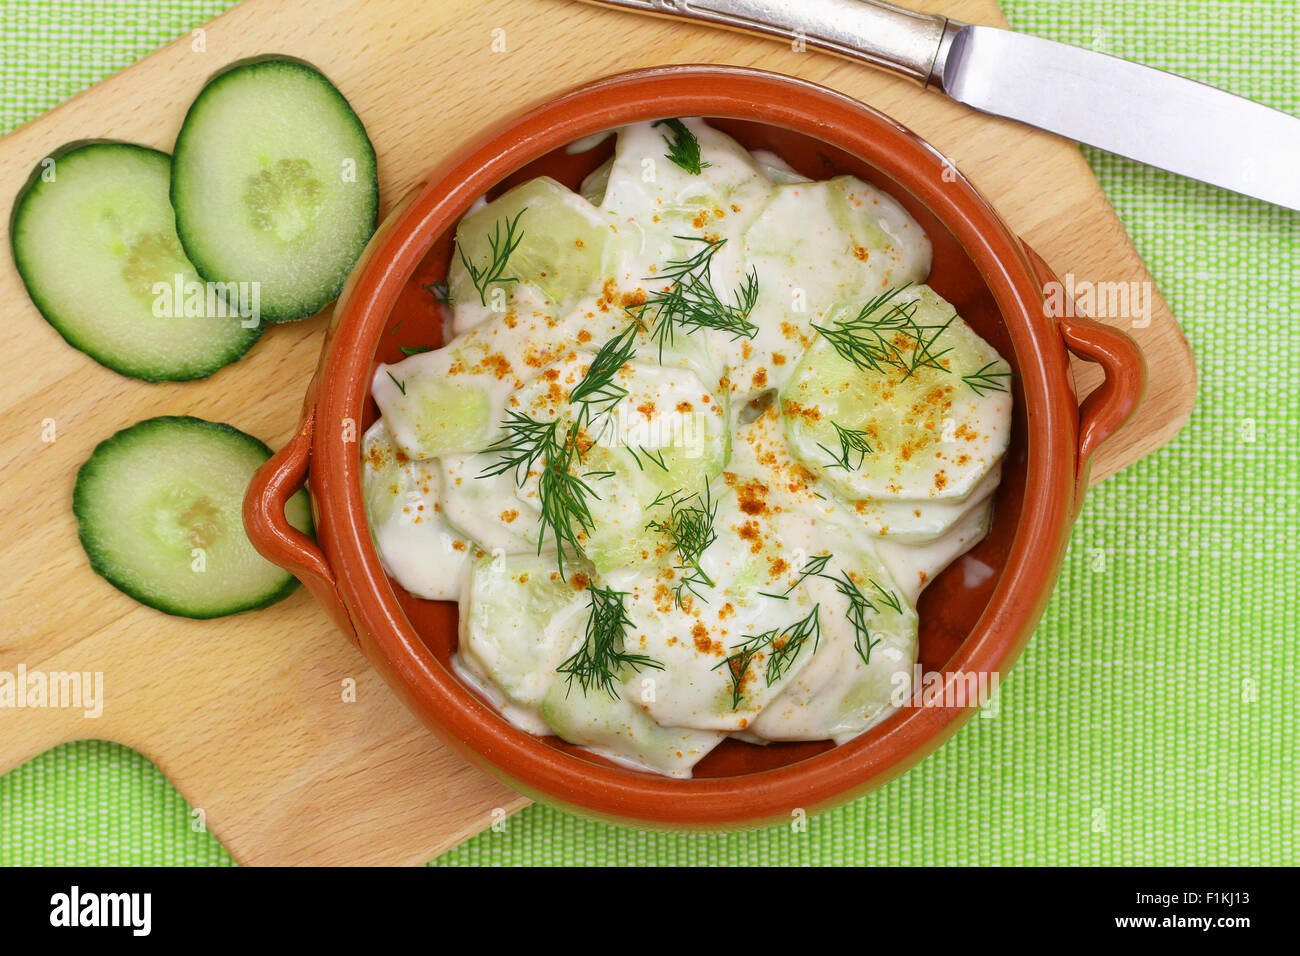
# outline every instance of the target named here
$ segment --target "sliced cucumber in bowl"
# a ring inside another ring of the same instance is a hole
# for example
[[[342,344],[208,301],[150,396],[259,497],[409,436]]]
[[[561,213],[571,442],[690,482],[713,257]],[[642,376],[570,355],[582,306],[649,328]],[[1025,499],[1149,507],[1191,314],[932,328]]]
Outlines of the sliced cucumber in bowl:
[[[14,262],[36,308],[69,344],[120,374],[149,381],[179,381],[203,378],[243,356],[261,335],[262,326],[239,315],[239,304],[203,297],[201,310],[185,308],[200,277],[180,246],[168,194],[172,163],[167,153],[127,143],[92,141],[63,148],[38,167],[15,202],[10,229]]]
[[[186,253],[204,279],[216,282],[258,282],[262,317],[273,323],[311,316],[336,297],[378,223],[378,187],[375,153],[362,124],[344,97],[319,70],[301,61],[279,55],[238,62],[211,79],[190,107],[175,144],[171,189],[177,232]]]
[[[549,177],[539,177],[515,187],[463,218],[456,228],[456,252],[449,265],[448,282],[450,296],[459,313],[470,315],[470,325],[498,310],[505,300],[496,301],[501,291],[510,299],[519,283],[527,283],[539,290],[557,311],[589,292],[604,264],[617,254],[611,232],[590,203]]]
[[[934,290],[922,285],[895,289],[875,301],[883,304],[870,315],[856,303],[834,308],[813,343],[803,355],[779,399],[792,454],[850,501],[905,502],[963,501],[1000,460],[1010,441],[1010,366]]]

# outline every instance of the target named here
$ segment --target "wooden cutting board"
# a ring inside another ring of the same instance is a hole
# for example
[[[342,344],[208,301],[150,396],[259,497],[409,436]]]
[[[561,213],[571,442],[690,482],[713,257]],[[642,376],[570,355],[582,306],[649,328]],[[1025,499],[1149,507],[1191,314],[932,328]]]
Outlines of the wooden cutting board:
[[[0,469],[6,501],[0,523],[0,671],[100,671],[105,685],[102,717],[55,709],[0,710],[0,772],[67,740],[104,737],[137,748],[159,766],[238,861],[250,864],[413,864],[428,860],[528,802],[443,748],[397,701],[304,590],[270,609],[215,622],[186,621],[139,606],[92,573],[78,543],[69,501],[75,472],[99,440],[138,420],[160,414],[192,414],[233,424],[278,446],[291,435],[321,343],[324,317],[271,329],[246,358],[202,383],[151,385],[119,377],[67,346],[31,306],[7,255],[0,267],[0,318],[10,334],[0,356]],[[230,61],[265,52],[286,52],[312,61],[337,83],[365,122],[377,150],[385,211],[434,164],[487,124],[582,81],[637,67],[679,62],[733,63],[797,75],[846,92],[900,120],[948,156],[991,199],[1007,221],[1059,271],[1090,282],[1152,282],[1077,148],[1046,134],[983,116],[863,66],[741,35],[604,10],[569,0],[251,0],[0,140],[0,202],[8,204],[36,163],[63,142],[89,137],[118,138],[170,150],[184,112],[208,75]],[[1196,375],[1188,344],[1157,292],[1148,326],[1131,329],[1150,362],[1150,388],[1134,421],[1100,451],[1092,475],[1096,482],[1167,442],[1188,418]],[[1006,26],[994,0],[953,0],[944,12],[963,20]],[[1083,391],[1097,383],[1094,368],[1077,370]],[[343,685],[356,680],[356,702],[344,701]]]

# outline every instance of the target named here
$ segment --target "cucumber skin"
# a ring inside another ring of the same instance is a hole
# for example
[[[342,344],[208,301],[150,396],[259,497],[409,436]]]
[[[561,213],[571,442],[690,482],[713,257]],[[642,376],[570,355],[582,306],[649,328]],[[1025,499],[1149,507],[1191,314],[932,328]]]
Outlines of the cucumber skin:
[[[118,582],[109,574],[112,564],[104,559],[87,539],[85,528],[94,509],[94,502],[88,499],[86,485],[95,475],[97,463],[112,453],[115,446],[140,430],[166,429],[179,423],[187,427],[196,423],[213,432],[234,437],[264,453],[268,460],[273,454],[272,449],[260,440],[230,425],[189,416],[160,416],[138,422],[119,431],[98,443],[90,456],[78,470],[73,493],[73,513],[77,522],[79,539],[94,572],[102,577],[112,586],[141,604],[171,615],[193,619],[212,619],[264,608],[287,598],[301,584],[291,573],[284,585],[266,596],[229,609],[197,614],[141,594],[136,589]],[[314,526],[309,508],[307,534],[314,538]]]
[[[26,292],[42,317],[70,346],[86,355],[101,365],[124,376],[151,383],[195,381],[207,378],[226,366],[242,358],[261,337],[266,324],[259,324],[254,334],[249,335],[246,347],[227,354],[217,363],[188,374],[155,374],[145,370],[126,367],[93,352],[79,340],[75,331],[65,327],[55,312],[29,284],[18,240],[23,211],[27,197],[44,184],[41,178],[43,159],[51,159],[56,161],[83,149],[118,148],[137,150],[165,157],[171,162],[171,156],[163,151],[124,141],[108,139],[88,139],[70,142],[58,148],[39,161],[17,194],[10,214],[9,231],[11,257]]]
[[[173,159],[186,145],[190,119],[210,91],[217,90],[230,75],[246,68],[274,63],[301,70],[320,78],[337,99],[344,114],[352,120],[364,146],[373,185],[371,200],[373,212],[369,233],[372,237],[379,224],[379,196],[377,156],[364,125],[346,97],[322,71],[307,61],[285,54],[263,54],[231,62],[212,75],[191,104],[183,120],[173,147]],[[176,178],[173,174],[169,195],[176,218],[176,230],[183,250],[201,277],[207,281],[223,281],[191,248],[193,240],[187,243],[187,232],[182,225]],[[334,289],[318,301],[312,300],[290,314],[276,314],[263,310],[262,326],[300,320],[315,314],[339,296],[348,278],[345,274]],[[353,267],[364,251],[364,245],[358,251]]]

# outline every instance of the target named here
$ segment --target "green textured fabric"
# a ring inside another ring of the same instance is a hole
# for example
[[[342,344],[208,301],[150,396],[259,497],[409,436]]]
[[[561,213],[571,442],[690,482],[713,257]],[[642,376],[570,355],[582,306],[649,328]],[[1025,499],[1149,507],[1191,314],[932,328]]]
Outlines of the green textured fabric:
[[[1202,379],[1192,421],[1171,445],[1094,490],[1080,518],[1054,599],[1020,663],[1002,687],[997,717],[972,720],[947,746],[906,776],[840,810],[812,819],[804,833],[788,827],[726,835],[658,835],[591,823],[536,805],[438,859],[437,864],[548,863],[720,864],[899,863],[1296,864],[1297,856],[1297,559],[1300,436],[1300,216],[1089,150],[1088,158],[1193,345]],[[230,857],[209,834],[194,831],[185,802],[149,762],[125,748],[96,741],[61,746],[0,779],[0,864],[229,864]],[[1147,62],[1300,114],[1295,57],[1300,35],[1292,0],[1113,3],[1102,0],[1014,0],[1003,5],[1017,29]],[[222,2],[0,2],[0,129],[9,130],[221,11]]]

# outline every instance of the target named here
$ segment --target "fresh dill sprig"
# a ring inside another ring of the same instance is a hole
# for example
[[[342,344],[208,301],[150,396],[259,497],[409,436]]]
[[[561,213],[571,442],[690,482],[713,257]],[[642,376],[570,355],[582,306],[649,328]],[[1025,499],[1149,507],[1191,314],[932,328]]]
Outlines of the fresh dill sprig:
[[[490,477],[513,471],[516,484],[522,485],[538,461],[555,441],[560,420],[541,421],[514,410],[507,410],[507,418],[502,424],[505,434],[486,449],[485,453],[499,456],[498,461],[481,472],[478,477]]]
[[[732,312],[747,318],[756,304],[758,296],[758,278],[756,270],[752,266],[741,285],[733,294],[735,302]],[[746,336],[752,338],[753,333]]]
[[[613,699],[619,699],[616,680],[623,668],[630,667],[635,671],[645,668],[663,670],[661,663],[645,655],[627,654],[624,637],[633,624],[627,616],[623,601],[626,593],[592,584],[588,587],[590,610],[583,643],[576,652],[557,667],[557,673],[567,674],[568,683],[566,694],[576,679],[584,694],[593,687],[601,688]]]
[[[576,420],[566,426],[561,418],[543,422],[511,409],[504,424],[505,434],[486,449],[486,453],[499,455],[499,460],[480,473],[479,477],[488,477],[513,471],[516,484],[522,486],[534,468],[540,466],[537,495],[540,514],[539,522],[538,553],[542,550],[549,529],[556,542],[559,569],[563,574],[566,549],[575,551],[580,549],[580,534],[593,531],[594,522],[588,499],[599,497],[585,480],[574,472],[582,460],[582,423]]]
[[[516,277],[506,276],[509,259],[522,241],[523,235],[518,229],[519,220],[527,210],[527,206],[518,212],[513,219],[498,220],[494,226],[493,233],[488,239],[490,250],[488,261],[482,266],[474,266],[457,239],[456,248],[464,266],[480,296],[481,304],[485,305],[488,286],[494,283],[506,283],[519,281]]]
[[[452,302],[449,290],[449,285],[447,281],[435,281],[421,286],[422,289],[427,292],[438,302],[448,307],[452,307]]]
[[[663,138],[668,147],[666,158],[692,175],[699,175],[712,164],[702,161],[699,141],[695,134],[679,119],[673,118],[659,121],[651,125],[656,127],[662,125],[669,127],[671,135],[664,134]]]
[[[387,374],[390,379],[398,388],[401,394],[404,396],[406,395],[406,387],[404,382],[399,380],[393,375],[391,371],[387,371]]]
[[[671,345],[678,329],[686,332],[707,328],[729,333],[734,338],[754,338],[759,327],[748,319],[758,298],[758,277],[753,267],[734,293],[731,305],[722,301],[712,286],[711,269],[713,258],[727,240],[688,236],[675,236],[684,241],[704,243],[703,249],[686,259],[669,261],[657,276],[646,278],[671,280],[668,287],[648,297],[644,303],[629,310],[639,328],[648,332],[658,345],[661,362],[664,348]]]
[[[814,653],[819,643],[820,635],[819,605],[815,605],[808,616],[785,629],[771,644],[771,650],[768,657],[765,679],[769,687],[779,680],[783,672],[797,657],[804,643],[811,637]]]
[[[400,350],[404,355],[408,356],[425,353],[433,350],[434,347],[430,346],[414,346],[410,347],[404,346],[399,346]]]
[[[838,467],[853,472],[860,468],[867,454],[871,454],[873,450],[864,431],[846,428],[832,420],[831,423],[836,430],[840,445],[840,452],[837,454],[819,443],[818,447],[829,455],[834,460],[827,467]],[[857,455],[856,464],[850,464],[850,457],[853,453]]]
[[[731,680],[731,688],[733,699],[733,710],[737,708],[743,696],[743,682],[751,662],[761,649],[764,642],[772,639],[775,635],[774,630],[763,634],[746,637],[735,649],[731,655],[712,668],[716,670],[725,665],[728,669]]]
[[[663,471],[668,472],[670,469],[665,460],[663,450],[656,451],[640,446],[634,447],[627,444],[626,449],[633,458],[639,470],[644,471],[644,465],[638,453],[638,451]]]
[[[963,376],[963,381],[980,397],[988,393],[1009,391],[1008,384],[997,379],[1004,378],[1009,379],[1013,373],[1009,371],[989,371],[999,364],[995,361],[991,361],[976,372]]]
[[[632,359],[636,350],[637,324],[631,323],[622,331],[605,342],[597,352],[582,380],[570,391],[569,403],[582,403],[588,407],[595,405],[600,412],[608,411],[628,394],[627,389],[614,383],[614,378],[624,365]]]
[[[856,317],[846,320],[839,320],[834,328],[818,326],[814,323],[810,326],[827,339],[842,357],[863,370],[884,373],[891,367],[896,368],[903,364],[903,358],[894,340],[897,333],[910,330],[916,307],[916,302],[895,303],[882,315],[876,315],[908,286],[904,285],[887,291],[864,304]]]
[[[765,680],[770,688],[797,657],[804,644],[811,638],[814,653],[820,640],[819,604],[804,618],[783,628],[774,628],[757,635],[746,635],[740,644],[733,646],[733,653],[713,668],[728,667],[732,683],[733,709],[737,708],[743,696],[743,681],[753,658],[766,649],[767,657]]]
[[[812,556],[807,559],[798,571],[796,580],[781,594],[766,592],[757,592],[764,595],[782,600],[788,600],[789,595],[810,576],[825,577],[823,573],[827,565],[832,559],[832,554],[827,554]]]
[[[540,511],[538,549],[540,554],[549,526],[556,541],[559,570],[563,573],[566,546],[575,551],[580,549],[580,534],[594,531],[594,521],[587,499],[600,497],[583,479],[571,471],[571,465],[582,460],[578,444],[581,432],[580,423],[572,422],[560,441],[545,450],[545,465],[539,477],[538,500]]]
[[[920,368],[930,368],[944,373],[950,370],[938,360],[944,355],[952,351],[952,346],[935,353],[932,348],[941,335],[950,327],[957,317],[955,312],[943,325],[931,326],[915,325],[916,344],[912,352],[905,378],[913,374]],[[926,332],[932,333],[927,337]]]
[[[687,236],[673,236],[686,241],[699,242],[704,243],[704,248],[689,258],[682,260],[669,260],[659,274],[660,278],[680,279],[691,274],[709,270],[712,257],[727,243],[725,238],[711,240],[703,237]]]
[[[680,489],[660,495],[647,506],[651,508],[667,503],[671,509],[666,520],[651,519],[645,529],[666,535],[679,555],[679,564],[674,568],[679,574],[674,590],[674,600],[681,607],[685,590],[704,600],[697,587],[714,587],[714,582],[699,564],[703,554],[718,538],[714,527],[718,505],[712,501],[707,483],[702,495],[698,492],[683,496]]]
[[[760,593],[783,600],[808,577],[819,577],[834,584],[837,592],[847,598],[849,603],[848,620],[855,633],[854,648],[865,664],[870,665],[871,651],[884,639],[872,637],[868,615],[881,613],[882,606],[898,614],[903,614],[902,602],[895,592],[885,589],[875,579],[869,579],[874,595],[868,596],[843,570],[835,576],[824,571],[833,557],[829,554],[811,557],[802,568],[796,581],[782,594]],[[738,645],[737,653],[732,655],[738,668],[741,680],[750,659],[763,645],[772,641],[774,632],[770,631],[760,635],[746,638],[746,644]],[[733,696],[738,700],[738,682],[733,688]],[[775,678],[770,677],[772,662],[769,658],[769,686]],[[779,663],[776,672],[778,677],[784,664]]]
[[[834,327],[811,326],[829,342],[842,357],[862,370],[886,373],[891,369],[903,372],[903,378],[908,378],[922,368],[948,372],[940,360],[951,348],[933,351],[937,341],[956,319],[955,314],[941,325],[923,325],[915,318],[921,300],[894,301],[910,284],[905,284],[882,293],[864,304],[856,316],[837,320]]]
[[[898,596],[894,592],[885,590],[878,582],[871,578],[871,584],[881,597],[882,602],[896,613],[901,614],[903,610]]]
[[[595,530],[588,499],[600,497],[584,479],[613,477],[613,471],[597,471],[578,476],[585,449],[597,441],[584,432],[593,422],[592,407],[604,419],[602,429],[609,424],[608,413],[628,392],[614,382],[614,377],[634,352],[637,327],[632,324],[601,346],[580,383],[569,393],[568,403],[581,406],[578,416],[566,426],[563,417],[544,422],[514,410],[507,410],[503,436],[484,451],[498,456],[498,460],[479,474],[481,478],[512,472],[517,486],[522,486],[540,462],[537,494],[540,512],[539,553],[549,528],[557,543],[559,568],[563,574],[566,548],[578,551],[580,535]],[[656,463],[667,470],[661,453]]]
[[[839,577],[822,575],[835,584],[837,592],[846,597],[849,602],[848,619],[855,632],[854,648],[866,665],[870,665],[871,651],[884,639],[872,638],[867,614],[880,613],[880,609],[847,574],[842,572]],[[902,614],[901,602],[896,594],[881,587],[873,578],[871,584],[882,604],[897,613]]]

